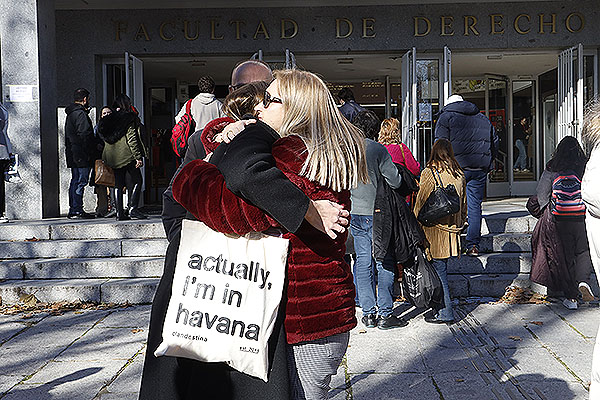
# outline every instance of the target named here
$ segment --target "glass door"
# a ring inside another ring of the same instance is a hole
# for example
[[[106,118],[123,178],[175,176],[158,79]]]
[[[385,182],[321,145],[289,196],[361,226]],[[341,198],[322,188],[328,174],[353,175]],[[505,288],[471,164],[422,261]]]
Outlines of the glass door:
[[[539,161],[538,156],[538,143],[536,87],[536,80],[511,80],[511,109],[512,137],[511,146],[514,152],[513,157],[511,193],[512,196],[527,196],[534,193],[538,178],[540,174],[538,170]]]
[[[583,116],[584,94],[584,61],[583,46],[580,44],[560,52],[558,60],[558,121],[557,144],[564,137],[568,135],[574,136],[581,140],[581,132]]]
[[[428,159],[434,138],[434,132],[437,114],[443,105],[445,100],[451,93],[451,51],[445,46],[443,54],[431,55],[418,55],[415,48],[407,52],[402,59],[402,109],[403,141],[411,150],[419,162],[424,165]]]
[[[494,127],[499,139],[499,146],[498,151],[492,165],[487,186],[487,197],[498,197],[510,195],[510,187],[509,180],[511,177],[512,161],[513,150],[511,145],[510,130],[509,86],[509,81],[508,77],[500,76],[488,76],[485,80],[485,113]]]

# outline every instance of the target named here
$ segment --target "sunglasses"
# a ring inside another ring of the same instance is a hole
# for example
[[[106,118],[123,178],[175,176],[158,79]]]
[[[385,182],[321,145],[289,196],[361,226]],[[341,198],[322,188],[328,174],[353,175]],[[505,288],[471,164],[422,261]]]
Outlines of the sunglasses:
[[[283,103],[282,99],[270,95],[269,92],[265,91],[263,101],[263,106],[266,110],[271,103],[276,103],[281,104]]]

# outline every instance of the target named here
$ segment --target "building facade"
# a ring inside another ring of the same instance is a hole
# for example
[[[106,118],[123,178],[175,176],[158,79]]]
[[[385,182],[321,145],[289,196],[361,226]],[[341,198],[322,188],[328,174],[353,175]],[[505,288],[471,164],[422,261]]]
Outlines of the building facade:
[[[488,196],[523,196],[534,192],[536,181],[555,146],[564,135],[579,135],[584,104],[598,94],[598,35],[600,6],[595,0],[569,1],[466,1],[462,3],[431,1],[352,1],[339,5],[332,1],[308,2],[309,6],[291,7],[276,1],[235,2],[153,1],[129,1],[126,8],[118,1],[26,0],[16,3],[0,0],[0,61],[3,102],[8,105],[10,116],[9,134],[22,162],[23,184],[8,185],[8,218],[39,218],[66,214],[68,175],[64,160],[63,141],[64,107],[71,102],[73,89],[86,86],[91,92],[95,112],[121,92],[130,94],[146,125],[146,137],[150,155],[145,172],[145,203],[157,203],[176,166],[168,139],[173,120],[181,104],[195,93],[195,83],[201,75],[211,75],[217,83],[217,97],[225,97],[231,70],[239,60],[259,57],[276,68],[297,66],[320,74],[335,92],[342,87],[352,87],[359,102],[382,117],[394,116],[402,121],[403,139],[422,161],[428,156],[437,114],[450,94],[459,94],[476,104],[493,122],[501,139],[501,148],[487,187]],[[524,146],[526,163],[516,161]]]

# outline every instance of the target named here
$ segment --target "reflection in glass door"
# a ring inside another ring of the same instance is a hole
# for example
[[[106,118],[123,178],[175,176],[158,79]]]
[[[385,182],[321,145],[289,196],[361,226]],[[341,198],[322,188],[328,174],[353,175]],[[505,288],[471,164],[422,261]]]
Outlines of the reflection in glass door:
[[[512,124],[513,128],[512,145],[514,150],[513,163],[513,184],[511,188],[511,194],[516,195],[531,194],[535,188],[535,182],[538,175],[537,168],[537,148],[536,107],[535,95],[536,97],[535,81],[531,80],[523,81],[512,81]]]
[[[417,96],[417,135],[418,141],[417,146],[418,150],[417,159],[424,166],[429,157],[430,151],[433,144],[434,132],[434,116],[438,113],[440,108],[439,95],[439,59],[431,59],[429,60],[416,60]]]
[[[486,81],[486,114],[494,127],[499,139],[499,148],[493,163],[491,172],[489,176],[490,184],[488,188],[489,196],[508,195],[508,186],[511,151],[508,145],[509,139],[508,119],[509,115],[508,110],[508,99],[507,92],[508,80],[504,78],[488,78]]]

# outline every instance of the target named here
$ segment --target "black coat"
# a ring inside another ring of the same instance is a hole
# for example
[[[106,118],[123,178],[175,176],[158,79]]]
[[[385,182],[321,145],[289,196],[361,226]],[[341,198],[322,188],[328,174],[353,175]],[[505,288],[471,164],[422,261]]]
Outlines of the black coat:
[[[259,121],[255,124],[248,125],[231,143],[219,145],[212,155],[210,162],[217,166],[225,178],[228,189],[238,196],[266,212],[287,230],[291,232],[297,231],[303,221],[309,205],[309,198],[277,168],[271,153],[273,144],[280,136],[267,125]],[[186,210],[173,199],[171,183],[163,195],[163,210],[162,217],[165,230],[169,239],[180,229],[181,220],[186,214]],[[202,158],[206,155],[200,140],[200,132],[196,132],[190,138],[183,165],[192,160]]]
[[[403,184],[397,189],[392,189],[383,179],[378,182],[373,217],[373,257],[378,261],[383,261],[391,245],[394,251],[396,262],[403,264],[410,260],[414,260],[416,246],[425,240],[425,235],[421,226],[406,202],[406,196],[412,193],[414,186],[410,186],[406,180],[406,172],[410,173],[403,165],[395,164],[403,178]]]
[[[66,162],[68,168],[78,168],[93,167],[95,159],[94,156],[95,141],[92,124],[87,111],[81,104],[73,103],[65,109],[67,116],[65,123],[65,144]]]
[[[487,117],[479,112],[477,106],[467,101],[460,101],[446,105],[440,112],[435,131],[435,139],[444,138],[450,141],[456,158],[460,166],[464,169],[489,171],[494,157],[498,149],[499,141],[493,126]]]

